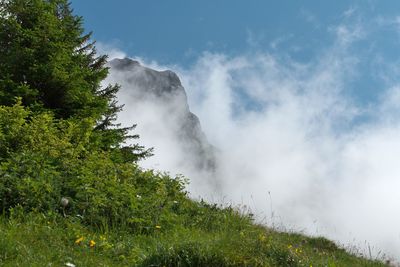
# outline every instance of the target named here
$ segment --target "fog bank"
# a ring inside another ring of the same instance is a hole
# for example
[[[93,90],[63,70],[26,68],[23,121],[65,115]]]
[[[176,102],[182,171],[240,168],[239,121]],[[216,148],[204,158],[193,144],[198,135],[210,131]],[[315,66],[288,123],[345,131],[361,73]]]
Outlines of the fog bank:
[[[202,128],[211,144],[217,148],[217,167],[214,173],[200,171],[191,164],[193,155],[182,149],[182,144],[176,133],[176,124],[180,114],[161,102],[129,96],[128,90],[132,90],[117,71],[112,70],[108,82],[118,82],[123,85],[118,100],[126,106],[119,119],[125,125],[138,123],[137,131],[141,136],[140,143],[155,148],[155,156],[141,163],[143,167],[184,174],[191,182],[188,188],[193,197],[203,197],[212,201],[247,205],[256,213],[258,220],[268,224],[316,235],[323,235],[346,245],[357,245],[364,253],[369,254],[366,243],[370,245],[374,254],[382,251],[400,258],[400,216],[398,212],[400,203],[397,193],[400,183],[400,162],[398,154],[400,150],[400,84],[382,84],[380,98],[366,106],[358,102],[349,94],[349,85],[356,76],[359,65],[357,56],[348,51],[353,39],[362,38],[358,28],[350,29],[340,25],[337,29],[337,41],[318,58],[307,63],[300,63],[287,57],[267,52],[254,52],[238,56],[210,53],[204,53],[195,64],[188,68],[177,66],[159,66],[155,63],[139,59],[147,65],[158,70],[171,69],[177,73],[186,89],[190,109],[200,118]]]

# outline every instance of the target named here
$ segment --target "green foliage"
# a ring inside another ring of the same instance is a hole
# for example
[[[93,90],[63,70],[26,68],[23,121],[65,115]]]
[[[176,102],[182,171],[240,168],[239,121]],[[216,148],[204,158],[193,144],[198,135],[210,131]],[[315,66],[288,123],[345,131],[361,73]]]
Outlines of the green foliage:
[[[227,267],[232,266],[267,266],[271,267],[286,266],[299,266],[303,267],[320,266],[384,267],[383,263],[352,256],[340,249],[325,250],[321,249],[315,252],[316,247],[312,244],[314,239],[295,234],[279,233],[266,228],[253,225],[248,225],[240,232],[231,231],[230,227],[221,225],[218,232],[210,232],[198,229],[188,229],[178,225],[172,229],[159,231],[149,234],[127,234],[119,229],[93,230],[85,227],[79,222],[70,217],[64,218],[51,213],[25,213],[16,207],[9,219],[0,218],[0,266],[65,266],[67,262],[80,266],[200,266],[204,267],[213,266]],[[94,241],[95,245],[90,248],[90,241]]]
[[[89,119],[97,122],[93,126],[96,130],[92,135],[92,141],[104,150],[113,151],[114,158],[125,162],[134,161],[150,155],[149,151],[138,145],[126,146],[122,144],[129,138],[137,138],[136,134],[128,137],[128,131],[135,127],[120,128],[118,124],[114,124],[117,112],[121,110],[116,101],[116,94],[119,88],[117,85],[101,86],[101,81],[106,78],[109,70],[105,67],[107,56],[97,56],[94,44],[90,39],[91,34],[84,34],[82,18],[74,15],[67,0],[12,0],[14,1],[0,1],[0,105],[13,106],[16,97],[21,97],[23,105],[30,107],[34,112],[52,112],[57,119]]]
[[[82,18],[73,15],[66,0],[54,0],[50,1],[36,0],[14,0],[0,2],[4,15],[0,17],[0,52],[2,56],[0,60],[0,71],[1,75],[0,84],[0,104],[12,105],[16,96],[22,97],[24,104],[29,106],[38,105],[53,110],[58,118],[68,118],[73,116],[99,118],[106,112],[109,98],[106,93],[99,94],[99,84],[107,76],[107,70],[104,66],[106,60],[105,56],[96,57],[93,44],[89,42],[90,34],[84,35],[82,27]]]
[[[112,225],[124,225],[132,231],[150,229],[160,220],[164,220],[164,210],[171,208],[169,204],[179,198],[184,198],[183,185],[180,179],[171,179],[170,177],[140,170],[136,164],[114,161],[112,152],[103,150],[91,141],[95,131],[93,127],[94,121],[90,119],[76,120],[58,120],[50,113],[43,112],[35,115],[18,104],[12,107],[0,107],[0,209],[7,213],[13,208],[19,206],[26,211],[51,212],[57,211],[81,218],[82,222],[93,226]],[[69,199],[69,205],[63,209],[59,203],[62,197]]]
[[[129,128],[120,128],[113,124],[116,113],[121,109],[114,99],[119,86],[100,87],[100,82],[107,76],[106,56],[97,56],[89,34],[83,34],[82,18],[73,15],[67,0],[12,0],[0,2],[0,106],[0,146],[0,262],[0,266],[64,266],[68,263],[78,266],[329,266],[384,266],[380,262],[370,261],[350,255],[324,238],[307,238],[297,234],[281,233],[254,224],[251,217],[232,207],[223,207],[189,199],[185,191],[186,180],[182,177],[173,178],[164,173],[140,169],[135,162],[150,153],[139,145],[123,146],[126,140],[138,136],[128,136]]]

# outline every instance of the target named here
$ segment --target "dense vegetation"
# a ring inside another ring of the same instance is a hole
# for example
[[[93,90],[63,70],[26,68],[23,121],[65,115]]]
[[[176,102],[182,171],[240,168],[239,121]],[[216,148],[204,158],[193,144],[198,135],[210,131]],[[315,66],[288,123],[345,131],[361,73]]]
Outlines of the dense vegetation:
[[[136,162],[151,152],[138,145],[125,145],[128,139],[138,137],[128,135],[130,128],[121,128],[113,123],[120,108],[115,101],[118,86],[101,87],[100,83],[107,76],[106,57],[97,55],[89,34],[84,34],[81,17],[74,16],[67,0],[2,0],[0,4],[0,207],[0,266],[308,266],[384,266],[380,263],[350,255],[325,238],[309,238],[296,234],[279,233],[254,223],[251,217],[232,207],[221,207],[191,200],[185,191],[185,180],[181,177],[171,177],[166,174],[141,169]]]

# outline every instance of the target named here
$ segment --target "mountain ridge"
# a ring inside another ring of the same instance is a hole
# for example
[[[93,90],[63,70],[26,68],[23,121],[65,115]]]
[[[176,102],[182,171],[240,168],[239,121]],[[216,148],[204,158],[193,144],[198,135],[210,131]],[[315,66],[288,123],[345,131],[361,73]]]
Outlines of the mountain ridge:
[[[120,84],[122,95],[119,100],[122,101],[126,109],[133,105],[142,105],[143,102],[148,103],[157,107],[158,111],[150,111],[155,113],[154,117],[157,117],[153,123],[152,127],[156,128],[155,124],[161,121],[170,124],[167,128],[175,133],[176,136],[182,152],[188,156],[195,163],[192,167],[199,170],[213,172],[216,167],[216,160],[215,156],[216,150],[208,141],[206,136],[202,130],[199,118],[191,111],[188,104],[186,91],[176,73],[170,70],[158,71],[141,65],[139,61],[128,58],[119,59],[117,58],[109,61],[110,74],[116,78],[112,81]],[[146,127],[147,123],[139,120],[133,122]],[[146,119],[146,116],[141,116]]]

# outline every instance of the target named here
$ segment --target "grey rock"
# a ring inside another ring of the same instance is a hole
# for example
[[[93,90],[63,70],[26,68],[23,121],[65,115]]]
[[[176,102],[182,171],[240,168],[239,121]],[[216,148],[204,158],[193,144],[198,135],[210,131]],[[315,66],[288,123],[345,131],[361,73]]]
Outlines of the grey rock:
[[[122,86],[121,90],[128,91],[131,98],[137,101],[152,101],[152,103],[158,103],[166,108],[166,114],[157,114],[166,121],[173,117],[173,127],[181,145],[181,149],[188,155],[187,160],[192,161],[195,167],[202,170],[210,171],[214,171],[216,167],[216,162],[215,155],[216,151],[214,147],[210,145],[201,127],[198,117],[189,110],[186,92],[178,76],[173,72],[169,70],[163,71],[157,71],[143,66],[137,61],[127,58],[122,59],[113,59],[109,64],[111,72],[120,74],[121,80],[114,80]],[[141,123],[132,121],[132,123]]]

